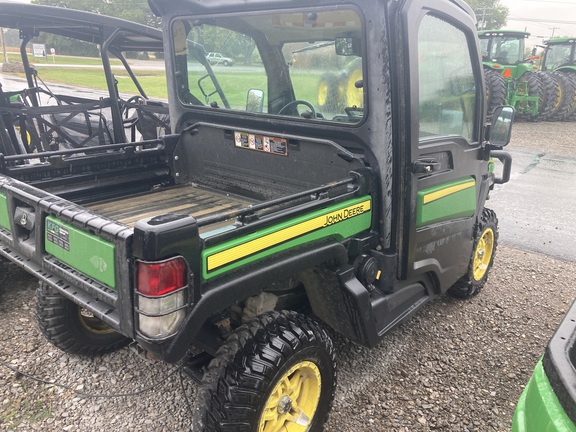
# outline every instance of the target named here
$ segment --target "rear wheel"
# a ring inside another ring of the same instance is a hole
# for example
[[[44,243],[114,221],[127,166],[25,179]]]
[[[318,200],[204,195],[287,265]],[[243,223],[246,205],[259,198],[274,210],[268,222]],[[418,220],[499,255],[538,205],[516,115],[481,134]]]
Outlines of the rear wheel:
[[[556,113],[560,105],[561,99],[561,90],[559,81],[552,73],[545,71],[539,73],[543,85],[544,93],[544,100],[540,112],[541,118],[547,120]]]
[[[317,105],[320,111],[331,113],[335,113],[339,112],[339,93],[338,89],[339,85],[339,78],[338,74],[329,72],[323,75],[320,79],[317,92]]]
[[[495,108],[502,105],[505,105],[506,93],[506,84],[504,78],[497,72],[489,68],[485,68],[484,71],[487,99],[488,111],[488,115],[491,115]]]
[[[7,279],[8,273],[8,267],[9,263],[4,258],[0,257],[0,295],[3,293],[5,280]]]
[[[63,296],[55,289],[43,283],[40,283],[37,292],[36,316],[40,328],[45,337],[54,345],[60,349],[68,353],[90,356],[102,354],[114,351],[128,343],[129,339],[115,331],[99,319],[95,317],[89,312]]]
[[[524,102],[524,111],[528,111],[522,116],[527,120],[532,121],[536,121],[540,119],[539,117],[541,110],[541,104],[544,98],[544,90],[543,85],[538,74],[534,72],[526,72],[520,77],[520,81],[525,81],[526,83],[527,96],[535,97],[539,98],[537,102]],[[532,110],[534,114],[529,113]]]
[[[571,74],[560,72],[554,72],[554,75],[557,79],[559,83],[561,92],[561,96],[558,108],[550,117],[553,120],[567,120],[574,111],[576,107],[576,81],[572,78]]]
[[[448,291],[451,296],[462,298],[468,298],[478,294],[487,281],[489,272],[493,264],[494,258],[496,252],[498,237],[498,220],[494,211],[488,208],[484,208],[475,230],[473,252],[469,266],[466,274],[453,285]]]
[[[199,389],[194,408],[193,431],[221,432],[226,431],[261,432],[306,432],[321,431],[333,399],[336,383],[335,353],[331,339],[323,328],[310,318],[297,313],[284,311],[265,314],[238,328],[218,351],[217,356],[210,364]]]

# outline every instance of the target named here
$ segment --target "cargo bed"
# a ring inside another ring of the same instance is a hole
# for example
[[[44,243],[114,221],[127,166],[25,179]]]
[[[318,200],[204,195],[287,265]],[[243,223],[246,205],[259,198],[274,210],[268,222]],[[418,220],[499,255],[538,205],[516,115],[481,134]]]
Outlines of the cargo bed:
[[[255,203],[255,201],[220,192],[193,184],[187,184],[164,188],[160,188],[150,191],[129,196],[125,198],[103,201],[86,206],[96,213],[132,227],[139,220],[169,213],[190,215],[197,219],[240,209]],[[219,227],[212,224],[199,231],[212,230]],[[223,221],[219,225],[229,224],[229,222]]]

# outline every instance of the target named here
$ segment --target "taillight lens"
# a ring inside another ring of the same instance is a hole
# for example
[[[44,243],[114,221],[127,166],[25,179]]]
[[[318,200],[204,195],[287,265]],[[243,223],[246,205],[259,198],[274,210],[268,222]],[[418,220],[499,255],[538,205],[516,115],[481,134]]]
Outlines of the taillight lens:
[[[171,336],[177,331],[185,317],[185,309],[187,304],[188,290],[187,264],[183,258],[179,257],[170,260],[159,262],[138,262],[137,286],[138,302],[137,311],[140,332],[150,338],[161,339]]]
[[[176,258],[171,260],[162,262],[138,262],[138,291],[142,294],[152,297],[156,297],[164,295],[181,288],[187,285],[187,269],[186,262],[181,258]]]

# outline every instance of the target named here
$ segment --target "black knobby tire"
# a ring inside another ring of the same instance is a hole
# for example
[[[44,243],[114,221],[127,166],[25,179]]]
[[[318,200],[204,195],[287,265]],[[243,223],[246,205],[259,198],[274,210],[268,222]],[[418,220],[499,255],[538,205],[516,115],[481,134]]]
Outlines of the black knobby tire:
[[[297,312],[283,311],[264,314],[237,329],[220,349],[205,373],[194,404],[193,432],[219,432],[230,431],[257,432],[265,418],[274,417],[280,424],[284,424],[281,416],[300,404],[305,407],[312,402],[316,409],[310,409],[308,427],[303,426],[301,430],[313,432],[321,431],[333,401],[336,384],[336,364],[333,344],[327,332],[315,321]],[[300,382],[307,387],[298,389],[298,398],[294,401],[290,400],[289,392],[280,391],[283,382]]]
[[[540,120],[540,115],[542,110],[542,106],[544,99],[544,86],[541,79],[540,80],[540,75],[534,72],[526,72],[520,77],[519,81],[526,81],[526,89],[528,93],[528,96],[533,96],[538,97],[537,108],[537,114],[531,114],[529,113],[523,114],[523,118],[529,121],[536,121]],[[526,109],[529,110],[533,109],[535,104],[534,102],[526,102]]]
[[[9,268],[8,270],[9,263],[4,258],[0,257],[0,296],[1,296],[4,290],[4,285],[8,276]]]
[[[70,300],[61,295],[57,290],[41,282],[37,289],[36,316],[40,329],[49,342],[64,351],[73,354],[89,356],[100,355],[114,351],[128,344],[129,339],[113,330],[97,318],[83,315],[80,307]]]
[[[557,79],[560,85],[561,93],[561,98],[558,109],[550,117],[551,120],[568,120],[576,107],[576,81],[572,76],[572,74],[563,72],[554,72],[554,75]]]
[[[541,119],[547,120],[556,113],[560,105],[561,99],[561,92],[560,83],[553,73],[545,71],[538,73],[542,82],[544,91],[544,100],[540,112]]]
[[[455,283],[448,291],[450,295],[460,298],[468,298],[478,294],[485,284],[492,266],[496,252],[498,240],[498,220],[494,211],[485,207],[475,228],[474,240],[471,259],[466,274]]]
[[[317,105],[319,110],[329,113],[336,113],[340,111],[341,99],[338,91],[340,78],[338,74],[332,72],[328,72],[321,76],[318,86],[317,95]]]
[[[484,68],[484,73],[486,89],[488,115],[491,115],[496,107],[503,105],[505,105],[506,95],[506,84],[505,80],[500,73],[488,68]]]

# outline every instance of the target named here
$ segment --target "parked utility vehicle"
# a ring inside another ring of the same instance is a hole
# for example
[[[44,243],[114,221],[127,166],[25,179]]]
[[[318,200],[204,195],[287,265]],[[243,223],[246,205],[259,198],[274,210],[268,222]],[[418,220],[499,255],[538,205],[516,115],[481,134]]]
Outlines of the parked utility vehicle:
[[[492,187],[509,179],[511,157],[500,149],[509,142],[514,110],[510,106],[495,109],[491,126],[484,123],[486,111],[483,75],[472,9],[459,0],[368,1],[294,0],[259,1],[150,0],[151,9],[163,19],[172,135],[149,141],[120,145],[92,155],[79,155],[74,151],[46,152],[33,157],[7,156],[0,157],[0,254],[39,278],[37,316],[42,331],[51,342],[66,351],[90,355],[112,350],[132,339],[147,357],[185,364],[190,374],[205,372],[194,403],[194,431],[321,431],[332,401],[336,384],[336,354],[326,325],[354,342],[370,346],[436,296],[447,291],[464,298],[476,295],[485,283],[496,252],[498,229],[496,214],[484,206]],[[354,86],[363,103],[327,114],[314,106],[322,70],[342,56],[359,62],[361,73]],[[243,71],[209,67],[204,46],[216,46],[222,40],[234,41],[244,52],[257,51],[263,61]],[[331,50],[312,50],[305,63],[292,64],[292,52],[323,42],[332,44]],[[493,159],[503,160],[502,174],[497,176],[491,169]],[[205,352],[192,357],[193,346]]]
[[[538,432],[542,431],[555,432],[576,432],[576,303],[575,301],[549,342],[543,356],[537,364],[530,380],[522,393],[515,412],[512,428],[512,432]]]
[[[21,38],[20,59],[26,80],[26,84],[0,82],[0,153],[11,155],[115,144],[144,139],[152,139],[169,132],[168,108],[166,103],[151,99],[129,63],[128,59],[148,52],[161,53],[163,49],[162,34],[158,29],[112,17],[72,9],[10,2],[0,2],[0,27],[18,30]],[[44,38],[57,37],[67,38],[69,44],[82,44],[87,49],[100,54],[101,62],[92,66],[98,73],[97,77],[107,84],[107,91],[92,91],[85,88],[56,91],[54,86],[43,79],[43,70],[55,65],[56,59],[60,62],[62,57],[34,58],[31,49],[38,37]]]

